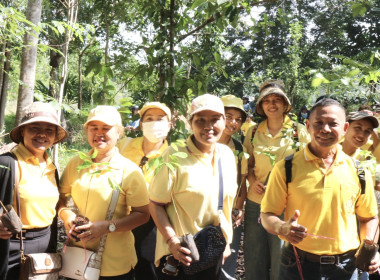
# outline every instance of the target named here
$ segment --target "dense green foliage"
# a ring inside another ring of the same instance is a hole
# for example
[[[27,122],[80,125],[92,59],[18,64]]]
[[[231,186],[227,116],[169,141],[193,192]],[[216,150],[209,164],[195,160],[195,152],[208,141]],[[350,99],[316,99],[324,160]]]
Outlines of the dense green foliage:
[[[136,104],[140,106],[147,101],[160,100],[185,115],[189,101],[195,96],[207,92],[219,95],[229,94],[257,96],[259,84],[267,78],[283,79],[295,113],[305,104],[310,106],[321,95],[333,96],[342,102],[350,110],[364,103],[374,104],[379,103],[380,54],[378,45],[380,32],[380,0],[339,1],[335,0],[288,1],[200,0],[145,0],[135,1],[113,0],[79,1],[77,24],[67,25],[67,10],[62,1],[43,1],[41,25],[32,27],[40,30],[40,36],[35,89],[35,99],[53,101],[57,99],[57,86],[62,65],[62,57],[66,30],[73,31],[73,39],[69,42],[68,65],[68,75],[64,86],[63,107],[70,133],[69,145],[83,141],[79,133],[89,108],[99,104],[113,104],[119,106],[125,122],[129,121],[131,105]],[[5,47],[0,52],[0,59],[4,60],[7,43],[12,44],[12,56],[7,99],[17,99],[18,77],[21,50],[23,42],[26,0],[13,0],[0,3],[0,44]],[[179,122],[172,138],[182,138],[186,135]]]

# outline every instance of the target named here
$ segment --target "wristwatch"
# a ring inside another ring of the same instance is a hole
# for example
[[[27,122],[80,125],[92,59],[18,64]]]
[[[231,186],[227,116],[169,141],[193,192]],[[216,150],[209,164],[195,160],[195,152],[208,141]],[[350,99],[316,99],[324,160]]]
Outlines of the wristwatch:
[[[110,232],[114,232],[116,229],[116,225],[115,221],[111,220],[109,223],[108,229]]]

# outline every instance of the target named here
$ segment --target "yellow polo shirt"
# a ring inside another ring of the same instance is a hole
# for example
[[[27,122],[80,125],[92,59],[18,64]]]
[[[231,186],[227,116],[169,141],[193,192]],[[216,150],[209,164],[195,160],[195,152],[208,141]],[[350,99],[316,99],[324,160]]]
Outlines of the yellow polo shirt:
[[[122,191],[120,192],[113,219],[118,219],[130,214],[131,207],[141,207],[149,203],[146,185],[141,170],[134,163],[120,155],[118,150],[111,159],[106,171],[102,171],[100,174],[90,175],[98,168],[94,165],[87,169],[83,169],[79,172],[75,169],[84,162],[77,156],[70,160],[62,175],[60,192],[63,194],[70,194],[79,210],[79,213],[87,217],[92,221],[100,221],[106,219],[106,215],[112,196],[112,189],[109,182],[109,178],[114,178],[117,182],[121,182]],[[131,231],[118,232],[108,233],[104,251],[102,257],[101,272],[101,276],[112,276],[121,275],[129,272],[135,265],[137,261],[134,245],[134,238]],[[92,250],[98,250],[100,239],[95,241],[86,243],[86,248]],[[79,242],[74,245],[81,247],[83,243]],[[89,155],[94,152],[90,150]]]
[[[13,152],[18,159],[19,175],[19,193],[21,217],[22,224],[24,229],[42,228],[51,225],[52,221],[56,214],[55,208],[59,198],[59,194],[55,174],[56,167],[45,152],[46,167],[40,166],[39,161],[21,142]],[[17,210],[16,197],[14,194],[13,199],[13,208]]]
[[[268,152],[276,157],[275,162],[278,162],[296,151],[293,147],[293,132],[289,131],[285,136],[283,132],[287,129],[293,128],[293,122],[287,115],[285,117],[282,129],[273,137],[269,132],[267,124],[267,120],[265,120],[258,125],[256,132],[252,141],[252,132],[255,127],[250,128],[247,133],[243,144],[246,148],[250,156],[254,156],[255,162],[254,172],[257,180],[264,183],[270,171],[272,170],[273,166],[268,155],[264,154]],[[306,129],[306,127],[301,124],[297,124],[297,130],[299,141],[301,144],[300,149],[310,141],[310,137]],[[256,203],[260,204],[263,196],[264,195],[254,192],[253,188],[249,188],[248,191],[247,198]]]
[[[337,144],[337,152],[335,160],[327,171],[322,160],[311,153],[308,146],[302,151],[295,153],[292,163],[292,181],[286,186],[286,180],[284,160],[276,164],[271,174],[266,192],[261,205],[261,212],[266,213],[270,212],[280,216],[285,209],[285,221],[291,217],[296,209],[300,210],[299,224],[305,226],[310,234],[328,237],[335,239],[325,239],[308,236],[296,246],[301,250],[320,255],[329,255],[340,254],[359,247],[360,241],[358,236],[356,215],[366,218],[377,216],[377,207],[371,175],[366,170],[366,185],[365,194],[361,196],[361,188],[354,161],[342,151],[341,146]]]
[[[121,154],[125,157],[133,162],[139,167],[141,160],[145,155],[143,151],[143,141],[144,137],[138,137],[133,139],[126,137],[121,140],[118,145]],[[149,160],[161,156],[164,151],[168,146],[168,142],[165,140],[163,144],[158,151],[151,153],[147,156]],[[154,169],[147,170],[147,162],[142,169],[145,179],[146,183],[149,185],[154,174]]]
[[[236,172],[236,168],[234,156],[230,149],[225,145],[217,143],[214,156],[214,163],[211,165],[206,162],[206,158],[204,154],[196,148],[190,136],[187,140],[187,147],[179,147],[178,150],[187,154],[187,158],[179,158],[179,165],[173,173],[164,165],[154,177],[149,187],[150,200],[156,203],[165,204],[165,208],[170,221],[177,235],[183,235],[189,233],[194,234],[206,226],[212,224],[216,225],[219,223],[218,206],[219,181],[218,158],[222,158],[223,182],[223,212],[220,220],[222,229],[226,238],[227,243],[231,243],[232,239],[232,228],[231,213],[233,206],[233,201],[237,191]],[[170,254],[169,248],[160,232],[158,230],[157,235],[155,263],[158,267],[159,260],[164,256]],[[165,161],[169,162],[169,155],[177,152],[170,146],[163,155]],[[176,213],[172,201],[173,196],[178,213]],[[180,219],[184,232],[182,232],[179,220]]]

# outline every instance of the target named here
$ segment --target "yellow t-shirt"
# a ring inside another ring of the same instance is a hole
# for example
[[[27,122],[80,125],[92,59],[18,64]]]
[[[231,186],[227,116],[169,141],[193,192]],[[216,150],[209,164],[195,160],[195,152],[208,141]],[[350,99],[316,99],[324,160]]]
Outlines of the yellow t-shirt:
[[[139,166],[141,160],[145,155],[143,151],[143,147],[142,146],[144,137],[140,137],[132,139],[126,137],[121,140],[118,145],[121,155],[122,155],[133,162]],[[149,160],[155,158],[159,157],[168,146],[168,142],[165,140],[163,144],[158,151],[150,153],[147,157]],[[146,182],[148,186],[154,174],[154,170],[152,167],[148,172],[147,167],[147,162],[142,169]]]
[[[216,144],[216,148],[213,165],[208,164],[204,154],[197,149],[190,136],[187,141],[187,146],[178,148],[179,152],[183,152],[187,154],[187,158],[178,158],[179,166],[173,172],[164,165],[154,177],[149,188],[150,200],[154,202],[167,205],[165,208],[170,221],[177,235],[183,235],[189,233],[194,234],[206,226],[212,224],[217,225],[219,220],[218,209],[219,178],[218,163],[218,159],[222,158],[223,182],[223,213],[220,220],[222,229],[229,244],[232,240],[232,228],[231,213],[233,206],[233,201],[237,191],[236,168],[233,152],[225,145],[221,144]],[[159,231],[157,233],[155,264],[158,265],[160,258],[171,253],[165,240]],[[165,161],[169,162],[169,155],[177,152],[170,146],[163,155]],[[175,210],[172,201],[173,196],[178,215]],[[179,220],[181,221],[184,232],[182,232]]]
[[[51,225],[52,221],[56,214],[55,208],[59,198],[59,194],[55,174],[56,167],[45,153],[46,167],[40,166],[39,161],[21,142],[13,152],[18,159],[19,175],[19,193],[21,217],[22,224],[24,229],[42,228]],[[14,209],[17,209],[16,202],[16,197],[14,194],[13,199],[13,205]]]
[[[292,181],[286,186],[285,164],[284,160],[276,164],[270,176],[267,189],[261,205],[261,212],[266,213],[270,212],[280,216],[285,209],[285,221],[292,217],[296,209],[300,209],[300,216],[298,220],[298,224],[305,226],[310,234],[328,237],[335,239],[323,239],[309,236],[296,245],[299,249],[319,255],[329,255],[340,254],[358,248],[360,243],[357,228],[357,220],[356,215],[366,218],[377,216],[377,207],[371,175],[366,170],[366,185],[365,194],[361,196],[361,188],[354,161],[342,151],[341,146],[337,145],[337,153],[334,162],[328,170],[324,167],[323,161],[311,153],[308,146],[302,151],[295,153],[292,163]]]
[[[293,130],[293,122],[287,115],[285,117],[282,129],[274,137],[269,133],[266,119],[258,125],[253,141],[252,138],[252,132],[255,127],[250,128],[247,133],[243,144],[246,148],[250,156],[254,156],[255,162],[254,172],[257,180],[264,183],[270,171],[272,170],[273,166],[269,157],[266,153],[269,153],[275,157],[275,163],[294,153],[296,150],[293,146],[294,142],[293,139],[294,135],[293,131],[289,131],[285,134],[282,132],[289,129]],[[300,144],[300,149],[310,141],[310,137],[305,127],[301,124],[297,124],[297,131]],[[260,204],[263,196],[264,195],[254,192],[253,188],[249,188],[247,198],[256,203]]]
[[[141,207],[149,203],[146,185],[141,170],[134,163],[120,155],[119,151],[116,151],[105,170],[98,174],[90,174],[98,169],[95,165],[77,172],[76,168],[84,162],[77,156],[70,160],[62,175],[60,192],[63,194],[70,194],[79,210],[79,213],[87,217],[92,221],[106,220],[106,215],[112,196],[112,189],[109,182],[109,178],[114,178],[117,182],[121,182],[121,188],[113,219],[118,219],[130,214],[131,207]],[[134,245],[134,238],[131,231],[118,232],[108,233],[104,251],[102,257],[101,272],[101,276],[112,276],[121,275],[129,272],[135,265],[137,261]],[[96,250],[99,245],[100,239],[95,241],[86,243],[86,248],[92,250]],[[82,246],[82,242],[77,242],[75,246]],[[90,150],[89,155],[94,152]]]
[[[256,123],[252,121],[251,122],[247,122],[247,121],[243,123],[241,127],[242,132],[243,130],[243,135],[246,135],[246,133],[250,127],[254,126],[255,124],[256,126]]]

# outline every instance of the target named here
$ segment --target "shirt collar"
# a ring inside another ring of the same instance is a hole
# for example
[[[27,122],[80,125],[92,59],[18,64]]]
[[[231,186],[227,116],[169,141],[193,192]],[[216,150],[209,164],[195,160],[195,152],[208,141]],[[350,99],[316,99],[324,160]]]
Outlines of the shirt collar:
[[[192,155],[202,157],[206,157],[203,152],[200,151],[195,145],[192,139],[193,135],[189,136],[186,142],[187,146],[186,147],[187,151]],[[214,152],[214,157],[216,153],[217,155],[217,146],[218,144],[216,142]]]
[[[15,151],[23,161],[28,162],[30,162],[35,165],[39,165],[40,164],[38,158],[33,155],[24,145],[24,144],[20,142],[17,146],[16,150]],[[46,163],[47,168],[51,169],[55,169],[55,167],[52,162],[52,161],[45,151],[44,156]],[[52,165],[53,167],[49,166]]]
[[[308,143],[303,151],[304,153],[305,160],[308,161],[321,160],[320,158],[315,155],[311,152],[309,147],[310,145],[310,143]],[[337,152],[334,161],[336,164],[341,162],[344,160],[345,154],[342,150],[342,149],[341,145],[337,144],[336,146]]]
[[[265,120],[260,123],[257,129],[259,131],[263,133],[266,133],[268,129],[267,120],[266,118]],[[292,127],[293,126],[293,122],[286,114],[284,117],[283,128],[284,126],[288,127]]]

